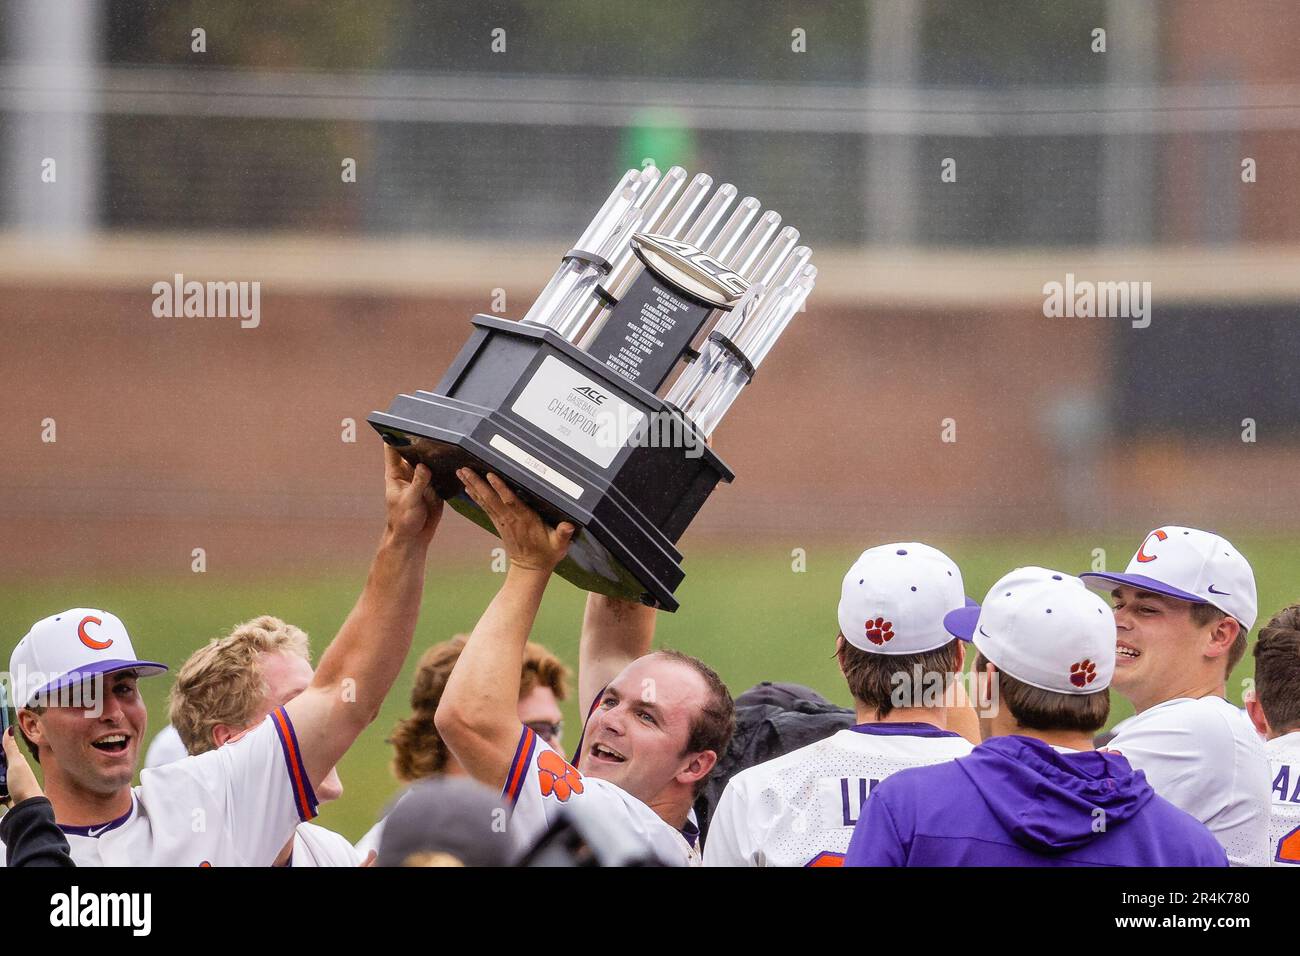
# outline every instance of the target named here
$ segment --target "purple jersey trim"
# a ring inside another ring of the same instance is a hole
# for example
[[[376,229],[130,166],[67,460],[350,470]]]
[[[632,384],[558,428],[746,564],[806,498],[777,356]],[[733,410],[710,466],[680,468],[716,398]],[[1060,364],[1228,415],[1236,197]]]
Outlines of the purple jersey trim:
[[[501,794],[513,809],[524,787],[538,740],[537,734],[528,727],[524,727],[521,733],[520,739],[510,765],[510,770]]]
[[[301,757],[301,751],[292,722],[284,707],[279,707],[270,716],[280,742],[295,803],[295,807],[302,822],[308,822],[317,815],[318,803]],[[301,780],[301,789],[297,782]],[[288,730],[287,738],[284,728]]]
[[[577,769],[582,755],[582,745],[585,738],[586,728],[591,716],[598,707],[606,688],[602,688],[598,693],[592,703],[586,715],[571,763]]]
[[[944,730],[930,724],[921,722],[879,722],[858,724],[848,728],[854,732],[871,735],[890,736],[896,735],[903,736],[930,737],[961,737],[958,733]]]
[[[65,834],[96,838],[125,824],[135,812],[135,798],[133,793],[131,806],[126,813],[107,823],[88,826],[81,826],[58,824],[59,829]]]
[[[683,837],[692,848],[696,848],[700,835],[700,830],[697,824],[688,819],[680,831]]]

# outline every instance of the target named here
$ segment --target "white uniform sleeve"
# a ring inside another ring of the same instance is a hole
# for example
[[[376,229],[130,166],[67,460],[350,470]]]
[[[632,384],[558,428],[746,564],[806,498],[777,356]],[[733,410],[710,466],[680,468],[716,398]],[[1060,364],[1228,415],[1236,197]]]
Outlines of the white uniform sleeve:
[[[382,838],[386,818],[378,821],[353,847],[363,860],[371,851],[378,852]]]
[[[1230,788],[1230,774],[1234,759],[1234,738],[1229,728],[1215,716],[1195,708],[1179,707],[1133,720],[1131,727],[1123,727],[1105,748],[1123,755],[1135,769],[1142,770],[1155,792],[1205,824],[1226,802]],[[1210,771],[1220,761],[1229,769],[1228,774]]]
[[[316,816],[317,802],[302,760],[292,723],[283,708],[278,708],[254,729],[219,749],[142,772],[142,788],[150,793],[151,814],[164,804],[172,815],[166,834],[155,831],[155,840],[184,840],[196,832],[219,834],[235,859],[248,866],[269,866],[294,834],[297,825]]]
[[[585,784],[580,772],[544,742],[528,727],[524,726],[502,792],[502,798],[512,810],[509,827],[515,847],[520,853],[531,849],[550,828],[558,817],[560,808],[584,793]]]
[[[297,828],[292,860],[293,867],[328,867],[347,868],[360,866],[362,859],[346,838],[335,832],[313,824],[304,823]]]
[[[173,726],[167,725],[154,737],[146,753],[144,767],[148,769],[168,764],[186,757],[188,753],[178,733]]]
[[[508,828],[517,852],[525,852],[533,847],[559,818],[563,808],[580,815],[593,814],[606,826],[612,826],[639,843],[668,865],[686,865],[698,860],[681,833],[662,820],[646,805],[612,784],[596,778],[587,778],[526,726],[522,731],[502,793],[507,806],[514,807]]]
[[[759,866],[755,851],[753,836],[747,824],[748,810],[747,791],[739,774],[729,781],[712,815],[704,847],[703,861],[705,866]]]

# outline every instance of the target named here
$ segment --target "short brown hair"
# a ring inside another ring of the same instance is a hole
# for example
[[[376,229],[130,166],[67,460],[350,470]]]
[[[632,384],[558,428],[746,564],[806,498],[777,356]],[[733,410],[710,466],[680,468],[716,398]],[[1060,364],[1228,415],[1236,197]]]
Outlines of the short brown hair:
[[[864,651],[843,639],[838,656],[845,679],[853,699],[875,713],[876,719],[884,719],[894,708],[894,693],[898,683],[898,675],[909,675],[919,668],[922,674],[944,674],[945,688],[957,669],[959,639],[954,638],[948,643],[933,650],[911,654],[883,654]]]
[[[1256,697],[1272,731],[1278,733],[1300,730],[1300,604],[1294,604],[1276,613],[1260,631],[1254,647]]]
[[[713,751],[720,760],[724,755],[735,729],[735,711],[734,702],[727,686],[713,669],[700,659],[676,650],[662,649],[652,653],[689,666],[705,681],[707,693],[705,705],[691,717],[688,740],[683,754]],[[697,794],[709,780],[708,775],[695,783],[695,790]]]
[[[450,752],[435,726],[434,718],[448,679],[468,639],[467,635],[461,634],[428,649],[420,658],[410,698],[412,714],[397,723],[389,742],[394,748],[393,771],[400,781],[411,782],[445,772]],[[525,646],[520,688],[521,698],[539,686],[549,687],[559,701],[565,699],[567,670],[557,656],[539,644],[528,642]]]
[[[997,686],[1000,703],[1006,706],[1019,725],[1028,729],[1043,731],[1074,731],[1095,734],[1104,727],[1109,717],[1110,699],[1108,688],[1086,694],[1068,694],[1049,691],[1022,682],[998,668]],[[977,653],[974,670],[981,674],[989,663],[982,653]]]
[[[273,616],[264,615],[236,626],[228,635],[213,640],[192,654],[179,670],[169,695],[169,718],[190,755],[196,755],[215,749],[212,729],[221,724],[234,728],[245,729],[264,701],[268,691],[261,664],[263,655],[277,652],[296,655],[310,662],[309,638],[304,631]]]
[[[1222,618],[1230,615],[1210,603],[1192,603],[1190,608],[1191,618],[1196,627],[1204,627],[1216,622]],[[1239,632],[1226,656],[1226,662],[1225,678],[1229,676],[1244,656],[1247,649],[1248,637],[1248,629],[1238,620]]]

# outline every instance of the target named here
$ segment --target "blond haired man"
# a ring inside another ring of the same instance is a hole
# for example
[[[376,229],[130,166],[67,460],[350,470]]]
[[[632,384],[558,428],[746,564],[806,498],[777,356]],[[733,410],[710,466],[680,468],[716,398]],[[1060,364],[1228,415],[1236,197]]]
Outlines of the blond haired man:
[[[218,749],[143,772],[138,786],[131,787],[148,714],[136,682],[167,669],[162,663],[139,659],[121,618],[99,608],[72,608],[37,622],[9,655],[17,729],[43,770],[43,785],[78,866],[266,866],[273,863],[299,824],[315,816],[317,788],[376,714],[402,667],[414,633],[424,586],[427,553],[444,505],[430,486],[431,474],[424,464],[413,467],[385,446],[385,525],[362,593],[320,661],[310,686],[248,733]]]
[[[308,636],[303,630],[268,614],[236,626],[230,634],[214,640],[198,650],[182,665],[170,693],[170,720],[190,756],[216,750],[261,723],[273,710],[288,703],[310,685],[313,677]],[[299,867],[358,866],[362,859],[343,836],[315,824],[303,821],[281,851],[273,865]],[[338,799],[344,790],[335,767],[314,791],[321,803]]]

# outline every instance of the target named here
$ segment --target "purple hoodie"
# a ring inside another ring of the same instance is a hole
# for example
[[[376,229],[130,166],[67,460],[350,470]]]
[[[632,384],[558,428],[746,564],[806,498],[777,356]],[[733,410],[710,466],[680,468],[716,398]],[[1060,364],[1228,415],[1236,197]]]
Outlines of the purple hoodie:
[[[987,739],[967,756],[942,764],[905,770],[893,774],[872,789],[847,850],[845,866],[1227,866],[1226,853],[1204,824],[1155,794],[1141,771],[1134,771],[1122,755],[1104,752],[1059,752],[1043,741],[1021,735]]]

